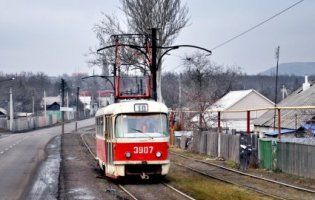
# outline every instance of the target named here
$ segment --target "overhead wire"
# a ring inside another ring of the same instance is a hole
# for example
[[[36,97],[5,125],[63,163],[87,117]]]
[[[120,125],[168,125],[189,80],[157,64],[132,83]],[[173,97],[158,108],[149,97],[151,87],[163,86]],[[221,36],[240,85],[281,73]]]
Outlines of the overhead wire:
[[[255,29],[269,21],[273,19],[287,11],[292,8],[303,2],[305,0],[301,0],[284,9],[268,18],[248,29],[233,37],[217,45],[210,50],[212,51],[227,44],[228,43],[238,38]]]
[[[261,26],[271,20],[284,13],[294,7],[306,0],[300,0],[280,11],[268,18],[255,25],[248,29],[225,41],[217,45],[210,49],[212,51],[221,47],[244,35],[253,30]],[[178,66],[169,71],[170,72],[172,72],[176,70],[179,66]]]

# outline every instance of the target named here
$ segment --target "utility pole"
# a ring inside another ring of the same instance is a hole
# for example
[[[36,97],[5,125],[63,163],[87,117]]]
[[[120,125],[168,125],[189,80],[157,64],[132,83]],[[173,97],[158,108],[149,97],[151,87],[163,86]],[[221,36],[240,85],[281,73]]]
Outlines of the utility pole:
[[[35,92],[36,91],[32,90],[32,113],[35,117],[35,100],[34,95],[35,97]]]
[[[184,122],[183,124],[184,120],[183,114],[182,110],[183,112],[182,105],[182,73],[180,73],[179,80],[179,101],[180,113],[180,117],[179,115],[180,119],[180,124],[183,129],[184,126]]]
[[[64,95],[65,91],[65,81],[62,77],[61,82],[61,99],[62,97],[61,101],[62,99],[61,107],[64,107],[65,103],[65,93]],[[62,128],[62,134],[64,134],[64,111],[61,111]]]
[[[152,96],[155,101],[157,101],[157,66],[158,68],[157,63],[157,28],[153,28],[151,29],[152,45],[152,62],[151,66],[152,82]]]
[[[180,72],[179,81],[179,105],[181,109],[182,106],[182,75]]]
[[[13,101],[12,88],[10,88],[10,104],[9,102],[10,106],[9,104],[10,110],[10,125],[9,123],[10,127],[10,131],[13,131],[13,122],[14,118],[13,111],[14,113],[13,108]]]
[[[79,115],[79,105],[78,107],[79,103],[79,93],[80,87],[77,87],[76,96],[76,118],[75,127],[75,131],[77,131],[77,126]]]
[[[47,108],[46,101],[46,92],[44,89],[44,115],[46,118],[47,114],[47,109],[46,106]]]
[[[66,97],[66,107],[69,108],[69,94],[67,90]],[[70,117],[69,116],[69,111],[67,111],[66,115],[67,113],[67,119],[68,121]]]
[[[275,108],[274,113],[274,119],[273,126],[275,131],[276,118],[277,112],[276,106],[277,108],[277,95],[278,79],[278,71],[279,57],[280,51],[280,47],[279,45],[276,49],[275,55],[276,57],[276,64],[277,62],[276,69],[276,73],[275,86],[275,90],[274,105]],[[277,125],[280,126],[280,124]],[[279,115],[278,117],[280,117]],[[278,137],[280,137],[279,135]]]

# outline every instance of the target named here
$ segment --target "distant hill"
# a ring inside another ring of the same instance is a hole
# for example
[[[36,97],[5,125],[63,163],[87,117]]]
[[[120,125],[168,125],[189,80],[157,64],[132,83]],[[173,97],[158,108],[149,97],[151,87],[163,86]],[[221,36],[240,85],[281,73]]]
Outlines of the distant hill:
[[[295,76],[315,75],[315,62],[293,62],[289,63],[283,63],[279,64],[279,72],[278,70],[279,75],[297,75]],[[276,72],[276,67],[273,67],[269,69],[258,74],[265,75],[274,75]]]

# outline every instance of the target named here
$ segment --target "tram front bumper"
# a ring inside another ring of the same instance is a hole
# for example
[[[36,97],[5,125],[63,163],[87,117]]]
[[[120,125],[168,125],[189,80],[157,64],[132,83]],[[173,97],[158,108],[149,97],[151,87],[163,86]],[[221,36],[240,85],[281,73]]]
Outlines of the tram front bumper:
[[[168,174],[170,166],[170,162],[168,160],[167,162],[159,163],[153,163],[149,162],[144,164],[143,162],[126,163],[122,164],[115,164],[114,166],[115,170],[115,176],[137,175],[140,175],[144,173],[150,175],[164,175]]]

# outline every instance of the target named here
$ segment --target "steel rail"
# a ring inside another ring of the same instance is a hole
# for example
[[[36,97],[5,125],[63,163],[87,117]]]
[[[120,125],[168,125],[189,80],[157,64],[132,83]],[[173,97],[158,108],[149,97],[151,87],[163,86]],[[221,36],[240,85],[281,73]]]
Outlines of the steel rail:
[[[96,158],[96,157],[94,153],[93,153],[91,149],[88,145],[84,138],[83,139],[83,135],[87,134],[88,133],[83,133],[81,134],[80,135],[82,140],[85,146],[93,157],[95,160]]]
[[[162,182],[160,183],[172,190],[176,192],[190,200],[196,200],[193,198],[181,191],[166,183]],[[80,133],[81,139],[83,142],[83,143],[88,150],[91,155],[92,155],[94,159],[96,158],[95,154],[94,154],[89,146],[83,136],[87,134],[88,133],[82,133],[81,135]],[[120,188],[133,199],[135,200],[139,200],[137,198],[124,187],[120,184],[118,184],[116,185]]]
[[[118,184],[119,189],[120,188],[133,199],[136,200],[138,200],[134,195],[130,193],[127,189],[120,184]]]
[[[313,193],[315,193],[315,191],[310,189],[305,188],[293,185],[278,181],[277,181],[270,179],[266,178],[257,176],[255,175],[243,172],[233,169],[222,166],[217,164],[211,163],[197,159],[186,156],[177,153],[171,152],[169,153],[172,154],[188,159],[208,165],[213,166],[229,171],[236,173],[253,178],[257,179],[262,180],[276,184],[291,188],[306,192]]]
[[[193,168],[186,166],[183,165],[175,162],[171,162],[176,165],[190,170],[194,172],[202,175],[208,177],[224,182],[230,184],[234,185],[245,188],[244,187],[257,193],[263,194],[263,195],[275,198],[276,199],[287,200],[287,198],[285,198],[273,195],[258,189],[245,185],[240,184],[215,176],[209,174]]]
[[[162,184],[174,191],[175,191],[188,199],[193,200],[197,200],[188,195],[183,192],[182,192],[179,190],[168,184],[164,182],[162,182]]]
[[[89,153],[93,156],[94,160],[96,158],[95,154],[94,154],[84,138],[83,135],[85,135],[88,133],[82,133],[81,135],[80,133],[81,139],[83,142],[84,146],[88,149]],[[139,200],[133,195],[125,188],[120,184],[117,184],[117,186],[121,189],[134,200]]]

